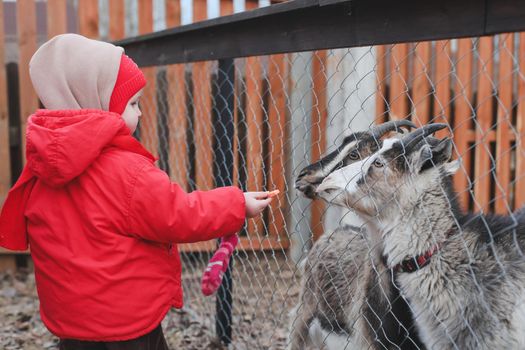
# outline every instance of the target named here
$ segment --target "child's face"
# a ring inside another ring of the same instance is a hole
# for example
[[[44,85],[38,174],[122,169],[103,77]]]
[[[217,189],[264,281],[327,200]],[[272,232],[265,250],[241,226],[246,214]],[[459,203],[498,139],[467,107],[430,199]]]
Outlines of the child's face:
[[[141,89],[129,100],[123,113],[122,112],[122,117],[128,127],[131,131],[131,134],[135,132],[139,119],[142,114],[139,105],[139,101],[143,93],[143,89]]]

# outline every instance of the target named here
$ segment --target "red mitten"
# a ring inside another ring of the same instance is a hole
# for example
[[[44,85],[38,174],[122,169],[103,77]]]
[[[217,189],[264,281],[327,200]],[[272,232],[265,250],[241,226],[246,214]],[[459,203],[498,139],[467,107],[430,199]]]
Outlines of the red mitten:
[[[222,281],[223,275],[226,271],[231,257],[239,240],[237,235],[235,234],[222,238],[219,248],[210,260],[203,275],[201,285],[201,289],[204,295],[208,296],[214,293],[219,287]]]

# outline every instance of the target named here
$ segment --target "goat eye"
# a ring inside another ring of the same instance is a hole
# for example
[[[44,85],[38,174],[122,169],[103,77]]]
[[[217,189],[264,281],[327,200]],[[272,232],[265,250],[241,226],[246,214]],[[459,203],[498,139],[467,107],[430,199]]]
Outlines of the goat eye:
[[[377,159],[375,161],[374,159],[373,165],[378,168],[380,168],[384,166],[383,162]]]
[[[349,158],[352,160],[356,160],[359,159],[359,155],[357,151],[353,151],[349,154]]]

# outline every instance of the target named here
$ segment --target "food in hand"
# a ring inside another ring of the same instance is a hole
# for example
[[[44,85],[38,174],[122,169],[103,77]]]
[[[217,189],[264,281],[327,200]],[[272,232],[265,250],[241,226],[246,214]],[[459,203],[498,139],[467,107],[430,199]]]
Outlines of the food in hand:
[[[267,191],[267,198],[272,198],[276,196],[280,193],[280,190],[274,190],[272,191]]]

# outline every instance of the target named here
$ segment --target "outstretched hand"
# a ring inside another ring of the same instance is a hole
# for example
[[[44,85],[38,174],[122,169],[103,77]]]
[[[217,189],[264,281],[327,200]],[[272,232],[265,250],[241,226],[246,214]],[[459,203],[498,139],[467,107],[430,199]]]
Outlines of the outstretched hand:
[[[270,192],[246,192],[244,193],[246,204],[246,218],[252,218],[260,214],[271,202],[273,197],[280,192],[277,190]]]

